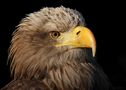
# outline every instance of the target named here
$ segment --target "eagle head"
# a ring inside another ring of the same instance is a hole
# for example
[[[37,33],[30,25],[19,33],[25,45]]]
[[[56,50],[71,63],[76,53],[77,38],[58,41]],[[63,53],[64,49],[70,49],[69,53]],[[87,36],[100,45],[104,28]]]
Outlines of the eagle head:
[[[94,65],[92,64],[88,58],[86,58],[87,54],[86,52],[86,48],[92,48],[92,56],[95,56],[96,46],[95,39],[92,33],[89,29],[85,27],[85,21],[81,14],[76,10],[75,10],[61,6],[62,7],[57,7],[55,8],[51,7],[47,7],[42,9],[39,11],[30,14],[23,19],[22,20],[13,34],[13,36],[9,52],[9,56],[11,63],[11,71],[14,77],[14,79],[36,79],[41,80],[41,81],[46,83],[49,87],[53,88],[54,87],[60,89],[58,90],[66,89],[70,90],[80,88],[89,88],[89,86],[92,86],[93,81],[93,77],[95,69]],[[86,89],[81,89],[84,90]]]

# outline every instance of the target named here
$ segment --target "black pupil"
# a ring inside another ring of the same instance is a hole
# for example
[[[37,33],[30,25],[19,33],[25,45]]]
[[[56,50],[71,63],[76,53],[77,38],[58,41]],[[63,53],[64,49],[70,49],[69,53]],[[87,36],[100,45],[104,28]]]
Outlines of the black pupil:
[[[58,32],[54,32],[54,36],[59,36]]]

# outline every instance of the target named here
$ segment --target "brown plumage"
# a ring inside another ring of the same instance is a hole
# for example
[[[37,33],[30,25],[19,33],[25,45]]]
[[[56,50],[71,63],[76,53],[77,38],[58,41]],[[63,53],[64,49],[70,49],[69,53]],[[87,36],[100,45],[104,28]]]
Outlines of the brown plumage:
[[[17,29],[13,34],[13,36],[10,48],[9,56],[11,63],[11,72],[14,77],[14,79],[4,90],[9,90],[8,86],[13,86],[17,88],[13,90],[19,90],[17,89],[21,88],[21,90],[29,90],[27,89],[31,84],[28,82],[38,82],[41,84],[33,83],[37,86],[33,85],[33,87],[38,87],[37,85],[42,85],[43,87],[44,88],[45,86],[50,89],[38,89],[36,90],[109,90],[109,84],[105,75],[98,65],[97,66],[96,62],[90,53],[87,53],[89,49],[83,48],[79,48],[71,49],[70,46],[55,47],[55,44],[58,42],[57,39],[51,37],[50,32],[56,31],[61,32],[67,32],[71,31],[74,27],[79,26],[85,26],[85,22],[84,19],[81,14],[77,11],[72,9],[67,8],[60,6],[62,7],[52,8],[44,8],[37,12],[32,13],[22,20]],[[23,85],[19,87],[18,87],[17,83],[23,83],[27,83],[27,88],[23,89]]]

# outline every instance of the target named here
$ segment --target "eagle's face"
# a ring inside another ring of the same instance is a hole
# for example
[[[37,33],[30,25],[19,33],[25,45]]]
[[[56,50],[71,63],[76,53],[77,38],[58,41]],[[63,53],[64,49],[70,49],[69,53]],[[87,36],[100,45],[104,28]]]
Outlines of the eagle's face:
[[[71,63],[81,63],[79,64],[86,62],[85,58],[84,58],[86,54],[85,49],[85,47],[89,48],[91,47],[94,53],[95,51],[95,41],[93,35],[90,31],[90,30],[85,27],[85,23],[83,18],[79,12],[78,11],[67,8],[61,7],[57,7],[59,8],[44,8],[37,12],[29,14],[29,16],[23,19],[21,23],[19,25],[17,30],[14,34],[12,41],[12,44],[10,48],[10,56],[12,59],[11,63],[12,73],[14,73],[14,77],[17,78],[23,78],[31,76],[30,77],[30,78],[35,77],[42,77],[43,79],[43,74],[51,69],[56,68],[54,69],[59,68],[67,64],[68,65]]]

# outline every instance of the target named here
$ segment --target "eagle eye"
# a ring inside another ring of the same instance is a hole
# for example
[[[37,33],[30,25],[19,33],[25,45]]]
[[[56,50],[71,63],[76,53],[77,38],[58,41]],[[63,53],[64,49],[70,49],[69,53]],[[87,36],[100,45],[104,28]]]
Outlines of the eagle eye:
[[[60,36],[60,32],[56,31],[51,31],[50,34],[51,38],[55,39],[59,37]]]

